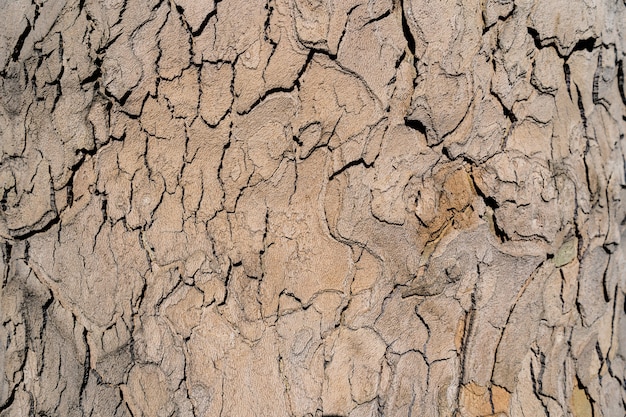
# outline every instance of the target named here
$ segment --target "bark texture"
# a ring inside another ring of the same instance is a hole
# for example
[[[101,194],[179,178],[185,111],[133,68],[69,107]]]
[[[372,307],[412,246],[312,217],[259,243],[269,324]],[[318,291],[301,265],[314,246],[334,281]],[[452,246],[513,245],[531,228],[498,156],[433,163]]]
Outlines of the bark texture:
[[[0,0],[0,272],[0,416],[529,416],[622,417],[626,410],[626,180],[626,92],[624,84],[626,49],[626,3],[622,0],[340,0]]]

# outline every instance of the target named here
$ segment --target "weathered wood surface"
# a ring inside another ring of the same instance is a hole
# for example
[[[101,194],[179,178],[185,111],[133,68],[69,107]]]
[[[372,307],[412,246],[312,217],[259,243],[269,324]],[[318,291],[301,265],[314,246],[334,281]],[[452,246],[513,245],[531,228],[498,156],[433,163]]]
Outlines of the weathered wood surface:
[[[0,416],[530,416],[621,417],[625,414],[626,378],[626,181],[625,173],[626,129],[626,3],[621,0],[474,0],[458,2],[415,0],[170,0],[0,0],[0,271]]]

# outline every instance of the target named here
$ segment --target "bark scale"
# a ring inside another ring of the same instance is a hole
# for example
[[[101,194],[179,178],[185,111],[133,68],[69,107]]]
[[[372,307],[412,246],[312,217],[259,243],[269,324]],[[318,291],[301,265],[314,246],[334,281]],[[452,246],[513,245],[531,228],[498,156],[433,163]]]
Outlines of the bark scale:
[[[626,53],[626,4],[620,0],[475,0],[459,2],[412,0],[159,0],[20,0],[0,2],[0,271],[0,415],[97,416],[624,416],[626,396],[626,219],[626,91],[623,78]]]

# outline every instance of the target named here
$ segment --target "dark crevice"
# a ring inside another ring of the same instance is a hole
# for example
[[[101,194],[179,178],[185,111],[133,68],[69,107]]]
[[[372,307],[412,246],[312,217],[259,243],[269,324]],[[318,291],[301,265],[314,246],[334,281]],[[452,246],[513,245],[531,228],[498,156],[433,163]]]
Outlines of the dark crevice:
[[[219,303],[218,302],[217,307],[224,306],[226,303],[228,298],[229,290],[229,283],[232,273],[234,267],[241,266],[241,262],[234,263],[231,261],[228,268],[224,281],[224,296],[223,300]]]
[[[391,15],[391,10],[388,10],[382,14],[381,15],[370,20],[365,23],[361,28],[377,22],[382,20]]]
[[[127,411],[127,413],[132,417],[134,417],[134,415],[128,405],[128,403],[124,397],[124,390],[123,390],[118,387],[118,389],[117,389],[120,396],[120,404],[124,406],[125,408],[122,410]]]
[[[600,100],[599,99],[599,82],[600,74],[602,67],[602,51],[598,55],[597,65],[596,69],[594,73],[592,87],[592,100],[594,105],[599,104]]]
[[[207,15],[196,30],[191,32],[191,33],[193,37],[197,37],[202,34],[209,22],[211,18],[217,14],[217,5],[216,5],[213,11],[207,14]]]
[[[29,241],[25,241],[24,249],[24,253],[23,258],[24,263],[28,264],[30,260],[30,243]]]
[[[338,55],[342,42],[342,41],[347,31],[347,29],[349,22],[350,17],[354,10],[358,8],[359,4],[356,5],[351,7],[347,12],[347,16],[346,23],[338,40],[337,45],[337,53]],[[334,54],[333,61],[337,58],[337,54]],[[331,54],[328,55],[331,56]]]
[[[626,92],[624,82],[624,75],[623,60],[619,60],[617,64],[617,76],[618,88],[620,95],[622,101],[625,106],[626,104]]]
[[[400,67],[401,64],[404,60],[406,56],[406,50],[404,50],[398,58],[395,63],[394,66],[396,70]],[[388,85],[395,83],[396,78],[395,74],[394,76]]]
[[[14,62],[18,60],[25,41],[32,29],[31,22],[27,19],[26,18],[27,23],[26,27],[22,33],[19,37],[17,41],[12,54],[11,57]]]
[[[458,353],[460,357],[459,364],[460,370],[459,381],[460,385],[465,383],[465,370],[467,354],[470,338],[473,330],[475,317],[477,309],[476,294],[476,286],[471,295],[471,305],[465,316],[464,325],[464,330],[460,349]],[[457,389],[457,405],[459,403],[460,389]]]
[[[269,96],[273,94],[282,92],[287,93],[293,92],[295,88],[300,88],[300,80],[306,70],[309,66],[316,51],[312,49],[310,49],[305,62],[298,73],[294,82],[292,86],[288,88],[282,87],[277,87],[269,89],[262,94],[249,108],[242,112],[236,112],[240,115],[245,115],[249,113]]]
[[[571,71],[569,66],[567,62],[566,61],[563,65],[563,69],[565,78],[565,81],[568,92],[570,99],[572,98],[571,91]]]
[[[595,411],[593,405],[595,401],[591,396],[589,393],[588,389],[582,382],[578,376],[577,374],[576,377],[576,381],[578,389],[583,390],[584,393],[591,407],[591,417],[595,417]]]
[[[101,47],[96,49],[94,52],[98,55],[106,54],[107,51],[109,47],[114,44],[117,40],[119,38],[122,36],[123,32],[121,32],[108,39],[105,45],[101,46]]]
[[[518,120],[513,111],[506,106],[499,95],[492,91],[491,94],[499,103],[501,105],[504,116],[508,118],[510,122],[514,125]],[[494,61],[494,73],[495,71],[495,59]]]
[[[42,324],[40,328],[39,337],[40,341],[43,343],[45,340],[44,335],[45,337],[45,330],[46,332],[49,316],[49,310],[51,306],[54,301],[54,296],[50,296],[50,298],[46,301],[42,307]],[[41,366],[43,367],[43,363]]]
[[[89,83],[91,83],[97,81],[102,75],[101,69],[99,67],[95,69],[93,73],[88,76],[80,82],[80,85],[83,86]]]
[[[505,116],[506,117],[510,120],[511,124],[515,124],[518,120],[513,111],[508,109],[508,108],[503,105],[502,106],[503,112]]]
[[[119,103],[121,105],[119,106],[124,106],[125,103],[130,96],[132,92],[131,90],[126,91],[122,97],[118,99],[112,92],[105,87],[104,91],[104,95],[109,98]]]
[[[494,197],[486,195],[480,188],[476,183],[473,175],[470,175],[473,184],[477,194],[484,202],[487,207],[491,209],[492,213],[491,218],[495,235],[503,243],[510,240],[509,236],[507,234],[500,226],[497,221],[495,214],[497,209],[500,207],[497,201]]]
[[[300,138],[294,135],[293,137],[292,135],[292,139],[294,143],[295,142],[298,146],[303,146],[303,142],[299,139]]]
[[[16,385],[10,392],[7,398],[3,404],[0,404],[0,413],[1,413],[13,404],[15,398],[15,394],[17,389]]]
[[[541,43],[540,37],[538,31],[535,29],[531,27],[527,27],[527,31],[528,33],[532,38],[536,49],[540,49],[544,47]]]
[[[487,26],[485,22],[485,16],[483,12],[482,17],[484,27],[482,31],[482,35],[484,36],[489,30],[495,26],[498,21],[503,22],[507,20],[509,18],[515,13],[516,9],[516,7],[514,3],[511,9],[506,15],[502,15],[498,16],[497,21],[494,21],[491,25]]]
[[[264,30],[263,32],[264,36],[264,40],[270,43],[273,47],[277,47],[277,43],[268,36],[268,34],[271,30],[271,18],[273,11],[274,7],[269,5],[269,0],[267,0],[265,5],[265,9],[267,13],[266,18],[264,24]]]
[[[284,295],[294,299],[297,303],[301,305],[304,310],[307,310],[312,304],[312,303],[306,306],[304,306],[304,304],[302,300],[293,293],[293,292],[286,289],[284,289],[279,293],[278,298],[279,298]]]
[[[479,197],[481,197],[487,206],[493,210],[494,212],[499,208],[499,204],[497,202],[493,197],[485,195],[483,191],[479,188],[475,182],[473,177],[471,177],[474,184],[474,187]]]
[[[400,11],[402,18],[402,28],[404,36],[407,42],[407,46],[411,53],[414,58],[415,56],[416,46],[415,39],[409,27],[404,8],[404,0],[400,0]]]
[[[544,369],[540,369],[540,374],[536,375],[535,367],[532,361],[530,363],[530,373],[533,390],[533,394],[534,394],[536,398],[541,404],[544,411],[545,415],[550,415],[549,410],[544,402],[541,397],[541,391],[542,387],[541,380]],[[540,359],[540,363],[543,368],[544,366],[545,357]]]
[[[52,84],[57,86],[56,87],[56,94],[53,101],[52,107],[50,111],[51,115],[55,110],[57,105],[62,95],[62,90],[60,82],[56,82]],[[63,71],[63,66],[62,69]]]
[[[242,112],[236,112],[241,115],[244,115],[248,113],[257,106],[264,100],[268,97],[273,94],[280,93],[288,93],[293,91],[293,85],[291,88],[277,87],[269,89],[262,94],[250,107]]]
[[[315,53],[319,53],[319,54],[328,56],[330,59],[334,61],[337,60],[337,54],[334,54],[324,49],[313,47],[312,47],[309,49],[310,53]]]
[[[535,353],[535,349],[531,349],[540,362],[541,367],[540,367],[537,381],[538,387],[538,395],[557,401],[557,399],[553,396],[548,394],[544,389],[543,384],[545,372],[547,368],[547,359],[545,353],[541,352],[538,348]]]
[[[595,38],[591,37],[590,38],[582,39],[578,41],[572,50],[572,53],[576,51],[581,51],[585,50],[588,52],[592,52],[594,48],[596,40]]]
[[[577,96],[577,104],[582,121],[584,129],[586,136],[587,128],[587,120],[580,90],[577,84],[574,84],[576,88]]]
[[[362,165],[367,168],[371,167],[373,165],[371,164],[368,165],[362,157],[358,159],[350,162],[345,165],[337,171],[336,171],[329,177],[329,181],[330,181],[350,168],[358,165]]]
[[[596,341],[595,350],[596,350],[596,354],[600,363],[599,369],[600,368],[602,368],[604,366],[605,362],[605,358],[602,352],[600,345],[598,341]]]
[[[420,121],[418,120],[405,118],[405,125],[410,128],[416,130],[426,136],[426,128],[424,124]]]
[[[570,52],[566,55],[562,54],[556,46],[556,38],[552,37],[544,39],[543,44],[539,34],[537,30],[531,27],[527,27],[527,32],[533,39],[536,48],[541,49],[547,47],[553,47],[559,56],[561,58],[567,60],[574,52],[586,50],[588,52],[592,52],[595,46],[596,38],[592,37],[581,39],[576,43]]]
[[[232,124],[232,120],[231,122],[231,132],[229,135],[229,142],[225,143],[222,149],[222,154],[220,159],[220,163],[218,167],[217,174],[217,178],[220,184],[221,189],[223,190],[224,188],[224,183],[222,177],[222,173],[225,154],[230,147],[231,146]]]
[[[159,1],[152,7],[151,12],[153,12],[157,11],[163,2],[162,0],[160,1]]]
[[[84,400],[86,387],[88,382],[91,368],[90,364],[91,356],[90,347],[87,340],[87,336],[88,332],[86,328],[84,328],[82,333],[82,337],[85,348],[85,355],[83,367],[83,378],[81,384],[80,390],[79,401],[80,406],[84,409]]]
[[[607,265],[604,271],[603,272],[602,280],[604,301],[607,303],[611,301],[611,297],[610,290],[608,287],[609,281],[609,268],[611,264],[611,257],[609,254],[609,260],[607,261]]]
[[[3,246],[2,255],[3,253],[3,262],[6,267],[6,269],[4,272],[3,282],[4,284],[4,280],[8,278],[10,270],[9,269],[13,247],[7,240]]]
[[[18,240],[23,240],[28,239],[33,236],[40,233],[44,233],[48,231],[57,224],[60,220],[56,212],[51,210],[46,213],[42,218],[43,220],[47,215],[52,217],[47,221],[45,221],[45,225],[41,227],[34,227],[36,228],[27,227],[17,230],[12,233],[12,237]]]
[[[8,207],[8,195],[10,191],[13,187],[9,188],[7,188],[9,187],[5,188],[0,199],[0,210],[3,211],[7,211]]]

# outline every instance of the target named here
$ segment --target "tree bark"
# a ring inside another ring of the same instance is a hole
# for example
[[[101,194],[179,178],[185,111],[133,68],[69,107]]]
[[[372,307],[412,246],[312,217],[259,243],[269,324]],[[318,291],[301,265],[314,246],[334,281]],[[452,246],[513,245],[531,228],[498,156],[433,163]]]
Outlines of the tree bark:
[[[0,1],[0,248],[0,416],[602,416],[624,416],[626,405],[626,230],[626,92],[623,73],[626,54],[626,3],[621,0],[474,0],[459,2],[415,0],[84,0]]]

